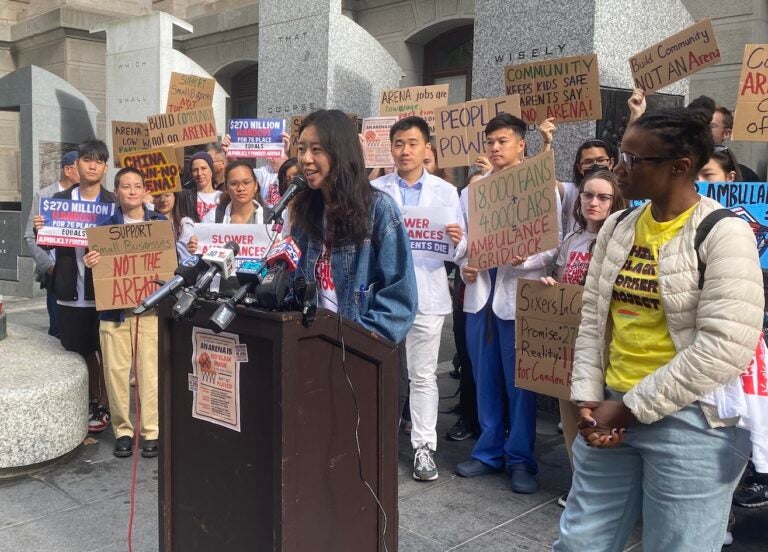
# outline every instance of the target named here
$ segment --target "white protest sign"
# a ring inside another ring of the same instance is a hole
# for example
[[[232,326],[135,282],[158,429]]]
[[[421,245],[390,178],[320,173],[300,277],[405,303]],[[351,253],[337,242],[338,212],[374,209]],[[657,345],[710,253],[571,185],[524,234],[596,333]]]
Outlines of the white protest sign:
[[[430,258],[445,261],[453,261],[454,255],[454,245],[445,228],[447,224],[458,223],[455,212],[446,207],[422,206],[403,206],[401,209],[403,218],[411,243],[411,250],[414,257]]]
[[[210,247],[221,247],[230,242],[237,242],[241,250],[235,260],[235,269],[239,268],[245,261],[263,259],[271,242],[271,237],[269,233],[269,226],[260,224],[209,224],[199,223],[194,225],[194,234],[198,239],[198,248],[197,253],[204,254]]]

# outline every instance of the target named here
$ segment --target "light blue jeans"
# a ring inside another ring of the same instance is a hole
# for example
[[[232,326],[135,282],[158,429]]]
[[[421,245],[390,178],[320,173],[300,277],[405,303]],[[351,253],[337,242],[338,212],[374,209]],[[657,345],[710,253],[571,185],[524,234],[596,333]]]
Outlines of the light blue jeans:
[[[658,552],[720,552],[727,526],[732,494],[746,464],[751,449],[748,431],[734,427],[711,429],[697,403],[652,424],[635,424],[626,435],[623,444],[614,449],[589,448],[578,435],[573,447],[574,475],[566,509],[560,519],[560,536],[553,546],[555,552],[598,552],[621,551],[641,512],[643,520],[643,550]]]

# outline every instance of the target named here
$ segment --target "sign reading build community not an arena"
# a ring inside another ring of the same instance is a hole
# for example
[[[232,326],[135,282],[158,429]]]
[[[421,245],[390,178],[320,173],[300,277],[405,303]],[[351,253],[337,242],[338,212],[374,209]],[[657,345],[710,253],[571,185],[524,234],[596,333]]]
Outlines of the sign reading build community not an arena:
[[[469,221],[468,244],[469,265],[479,269],[488,269],[509,263],[516,257],[525,257],[557,247],[559,242],[555,171],[553,152],[549,151],[540,154],[518,165],[491,175],[468,185],[468,217]]]
[[[179,147],[213,142],[217,141],[214,113],[211,107],[199,109],[154,115],[147,117],[150,142],[153,148],[168,147]]]

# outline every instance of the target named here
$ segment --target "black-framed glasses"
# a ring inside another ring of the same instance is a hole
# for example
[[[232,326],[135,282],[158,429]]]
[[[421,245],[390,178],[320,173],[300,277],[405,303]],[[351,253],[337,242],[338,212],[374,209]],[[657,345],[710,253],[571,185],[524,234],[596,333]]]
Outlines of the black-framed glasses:
[[[608,157],[603,156],[595,159],[586,159],[580,162],[580,166],[584,169],[588,169],[592,167],[597,164],[598,165],[602,165],[607,166],[611,159]]]
[[[627,171],[631,171],[635,163],[647,161],[660,162],[677,159],[677,157],[661,156],[637,156],[620,150],[619,155],[620,161],[624,163]]]

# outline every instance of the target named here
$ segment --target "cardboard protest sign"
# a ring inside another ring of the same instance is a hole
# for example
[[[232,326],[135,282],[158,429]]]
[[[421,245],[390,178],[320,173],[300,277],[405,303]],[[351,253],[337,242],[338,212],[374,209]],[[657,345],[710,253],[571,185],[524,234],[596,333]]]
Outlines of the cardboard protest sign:
[[[247,349],[246,344],[240,344],[238,335],[226,332],[215,333],[208,329],[192,327],[192,373],[188,374],[188,388],[193,393],[192,408],[192,417],[236,431],[241,431],[240,403],[240,362],[248,362]]]
[[[506,66],[504,70],[506,95],[520,94],[521,118],[528,123],[537,124],[548,118],[554,117],[557,123],[602,119],[602,112],[597,54],[549,59],[529,63]]]
[[[457,223],[455,212],[445,207],[415,206],[402,206],[401,210],[404,223],[409,235],[412,253],[413,257],[425,257],[445,261],[453,261],[454,253],[454,246],[452,241],[445,230],[445,226],[450,223]]]
[[[133,167],[140,171],[143,177],[146,190],[153,195],[160,195],[165,193],[181,191],[181,167],[178,163],[176,152],[173,148],[163,148],[154,150],[139,151],[121,155],[119,159],[119,167]]]
[[[720,62],[721,56],[710,18],[706,18],[632,56],[628,61],[636,88],[641,88],[648,94]]]
[[[734,115],[733,133],[731,138],[742,141],[768,141],[768,44],[747,44],[745,48]]]
[[[209,107],[201,109],[154,115],[147,118],[151,144],[152,148],[171,147],[178,148],[184,146],[209,143],[217,141],[215,122],[213,109]]]
[[[198,109],[204,108],[212,106],[215,83],[215,79],[180,73],[172,72],[170,82],[166,108],[166,113],[174,113],[182,111]]]
[[[112,158],[117,163],[122,154],[151,149],[151,144],[149,138],[148,126],[146,122],[134,122],[112,121]]]
[[[520,95],[515,95],[476,100],[435,109],[435,138],[437,149],[436,153],[439,167],[444,168],[463,166],[468,166],[474,163],[478,156],[485,154],[485,127],[490,120],[501,113],[508,113],[520,118]]]
[[[227,157],[236,158],[280,158],[284,153],[284,146],[282,140],[282,135],[285,131],[285,123],[283,119],[269,118],[265,119],[231,119],[229,127],[229,132],[231,143],[227,152]]]
[[[379,116],[395,116],[400,119],[414,115],[424,118],[430,126],[430,131],[434,134],[435,126],[434,109],[448,104],[448,84],[421,86],[389,90],[382,91]]]
[[[526,257],[557,247],[559,240],[554,157],[551,150],[510,168],[476,181],[468,186],[468,215],[469,225],[467,246],[470,266],[480,269],[497,267],[510,262],[516,256]]]
[[[89,228],[87,232],[89,250],[101,252],[101,258],[93,268],[93,277],[96,306],[97,311],[137,307],[140,301],[155,291],[157,286],[153,281],[170,279],[178,265],[175,239],[170,221],[166,220]]]
[[[39,213],[44,218],[44,225],[36,234],[36,244],[40,246],[71,247],[87,247],[86,229],[95,226],[105,223],[114,213],[117,204],[52,198],[40,198]]]
[[[368,168],[390,168],[394,166],[394,162],[391,153],[391,145],[389,137],[390,127],[399,119],[396,117],[372,117],[363,119],[362,126],[362,131],[365,160],[365,166]]]
[[[536,280],[519,279],[517,287],[515,338],[516,348],[515,386],[565,400],[570,400],[571,375],[575,349],[575,343],[581,317],[583,287],[569,284],[547,286]]]
[[[194,225],[194,234],[198,239],[198,253],[203,254],[211,247],[221,247],[232,240],[240,245],[240,251],[235,260],[235,267],[239,268],[245,261],[263,259],[272,240],[267,225],[259,224],[209,224],[199,223]]]

